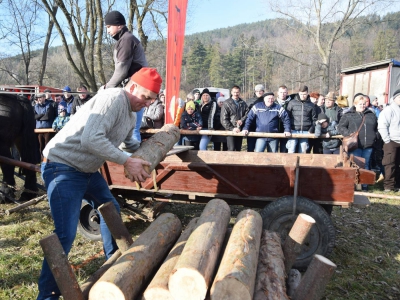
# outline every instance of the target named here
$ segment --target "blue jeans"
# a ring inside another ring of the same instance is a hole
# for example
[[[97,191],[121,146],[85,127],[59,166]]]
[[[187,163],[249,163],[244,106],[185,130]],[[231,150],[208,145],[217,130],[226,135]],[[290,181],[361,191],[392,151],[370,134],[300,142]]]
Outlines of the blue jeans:
[[[136,118],[137,116],[136,122],[135,129],[134,127],[133,134],[133,138],[134,138],[140,142],[141,142],[141,137],[140,132],[141,122],[145,108],[142,108],[140,111],[136,112]]]
[[[212,136],[204,135],[202,135],[200,141],[199,149],[202,150],[207,150],[208,143],[210,142]]]
[[[306,153],[306,152],[308,148],[308,138],[289,138],[286,144],[286,148],[288,149],[288,153],[296,153],[296,148],[298,143],[300,145],[299,149],[299,153]],[[308,131],[304,131],[292,130],[292,134],[308,134]]]
[[[76,235],[77,228],[82,200],[84,197],[96,209],[102,204],[112,201],[119,212],[120,210],[119,205],[112,195],[106,182],[99,172],[91,173],[83,173],[71,167],[64,164],[51,162],[41,164],[42,175],[47,191],[51,213],[54,221],[55,231],[65,252],[68,255]],[[42,300],[47,299],[59,299],[60,293],[55,280],[47,263],[46,259],[44,259],[38,285],[39,291],[38,299]],[[111,235],[103,218],[100,215],[100,229],[103,241],[103,248],[107,259],[117,250],[117,246]]]
[[[264,152],[266,148],[268,152],[276,153],[278,149],[278,139],[269,139],[271,140],[267,141],[268,138],[258,138],[255,145],[255,151],[253,152]]]
[[[358,148],[356,150],[349,152],[349,155],[353,154],[354,156],[358,156],[364,158],[365,160],[365,168],[366,170],[370,170],[370,160],[373,149],[373,147],[369,147],[371,148],[364,148],[366,149]],[[362,188],[365,189],[366,189],[368,185],[366,184],[362,184]]]

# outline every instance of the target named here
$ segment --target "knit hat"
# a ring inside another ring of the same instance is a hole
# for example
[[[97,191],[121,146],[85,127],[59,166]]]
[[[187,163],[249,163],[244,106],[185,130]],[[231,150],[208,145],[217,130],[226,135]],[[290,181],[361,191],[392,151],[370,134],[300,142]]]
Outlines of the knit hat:
[[[126,25],[126,22],[124,17],[120,12],[116,11],[109,11],[111,12],[107,13],[104,19],[106,25],[117,26],[122,25]]]
[[[222,102],[223,102],[227,99],[226,98],[221,96],[221,98],[220,96],[217,100],[217,103]]]
[[[327,121],[328,119],[327,115],[323,113],[319,113],[321,114],[318,114],[318,122],[322,124],[323,123]]]
[[[374,95],[369,95],[370,101],[371,103],[376,100],[377,100],[377,97]]]
[[[263,97],[265,98],[267,96],[272,96],[270,95],[274,96],[274,93],[272,92],[268,92],[264,94]]]
[[[51,90],[49,89],[45,89],[44,92],[45,93],[49,92],[50,94]]]
[[[395,91],[393,95],[393,99],[394,99],[398,96],[400,95],[400,89],[399,89]]]
[[[194,94],[199,93],[201,92],[197,89],[194,89],[192,93]]]
[[[200,99],[204,94],[208,94],[210,97],[210,93],[208,89],[206,87],[204,90],[203,88],[202,94],[201,92]]]
[[[364,96],[364,94],[360,93],[356,93],[353,98],[353,100],[357,98],[356,97],[360,96]],[[400,90],[399,89],[399,91],[400,91]]]
[[[260,84],[256,85],[254,89],[256,90],[254,91],[262,91],[260,90],[265,91],[265,89],[264,85]]]
[[[69,86],[65,86],[63,90],[63,92],[71,92],[71,90]]]
[[[152,68],[145,67],[143,68],[142,68],[131,76],[131,80],[138,84],[139,85],[157,94],[158,94],[160,90],[162,82],[162,79],[156,69]]]
[[[193,108],[191,109],[195,110],[195,105],[193,101],[188,101],[186,104],[185,110],[186,109],[187,110],[189,108]]]
[[[36,96],[36,98],[45,97],[45,94],[43,93],[38,93]]]

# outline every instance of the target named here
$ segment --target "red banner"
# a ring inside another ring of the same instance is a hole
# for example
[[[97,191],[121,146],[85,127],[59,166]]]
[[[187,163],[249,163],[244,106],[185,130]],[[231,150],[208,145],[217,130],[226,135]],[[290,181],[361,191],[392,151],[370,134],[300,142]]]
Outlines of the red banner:
[[[166,52],[166,89],[165,93],[166,105],[166,114],[165,123],[168,124],[173,123],[176,115],[177,108],[180,89],[181,70],[183,50],[185,31],[186,20],[187,2],[189,0],[169,0],[168,17],[167,51]]]

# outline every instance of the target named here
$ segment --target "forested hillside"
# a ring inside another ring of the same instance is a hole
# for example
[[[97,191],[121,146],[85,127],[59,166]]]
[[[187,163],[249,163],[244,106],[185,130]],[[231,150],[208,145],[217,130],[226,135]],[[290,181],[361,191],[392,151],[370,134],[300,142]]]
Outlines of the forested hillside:
[[[324,67],[320,60],[318,50],[312,42],[312,35],[304,39],[303,25],[283,19],[273,19],[204,32],[186,36],[181,83],[182,95],[195,87],[212,86],[228,88],[235,84],[241,86],[245,97],[251,96],[254,85],[262,82],[269,90],[276,91],[279,85],[284,84],[288,86],[289,90],[294,91],[301,85],[306,84],[313,90],[322,92],[324,88],[323,75]],[[352,66],[389,58],[400,59],[400,11],[383,16],[371,15],[361,18],[334,43],[329,62],[329,90],[333,91],[338,90],[341,69]],[[47,67],[43,84],[56,87],[70,86],[75,89],[80,82],[67,60],[62,46],[49,48]],[[155,67],[165,76],[165,41],[158,40],[148,42],[146,53],[150,66]],[[5,84],[17,84],[10,75],[24,71],[21,57],[15,56],[1,60],[0,83]],[[111,76],[113,69],[111,57],[112,43],[104,45],[103,53],[107,58],[104,66],[106,78]],[[39,70],[41,63],[41,50],[33,53],[31,65],[31,83],[35,81],[35,70]],[[322,30],[327,37],[334,30],[335,24],[325,24]],[[77,55],[74,46],[70,46],[71,56]],[[295,32],[293,28],[300,29]]]

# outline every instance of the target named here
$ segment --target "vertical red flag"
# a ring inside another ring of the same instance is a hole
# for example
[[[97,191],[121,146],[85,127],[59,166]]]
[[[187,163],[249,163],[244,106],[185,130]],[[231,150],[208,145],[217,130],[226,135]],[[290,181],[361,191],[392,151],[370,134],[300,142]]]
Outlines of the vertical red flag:
[[[166,105],[166,114],[165,123],[168,124],[173,123],[176,115],[180,88],[181,70],[183,50],[185,30],[186,21],[187,1],[189,0],[169,0],[168,15],[167,51],[166,52],[166,89],[165,93]]]

